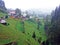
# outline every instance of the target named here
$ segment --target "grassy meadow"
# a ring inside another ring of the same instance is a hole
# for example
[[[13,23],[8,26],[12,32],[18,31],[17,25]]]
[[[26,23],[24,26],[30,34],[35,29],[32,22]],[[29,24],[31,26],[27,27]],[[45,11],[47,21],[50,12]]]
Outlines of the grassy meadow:
[[[46,39],[46,37],[44,29],[44,22],[42,18],[41,21],[42,26],[41,24],[40,29],[41,30],[37,30],[37,23],[32,22],[27,20],[28,21],[23,22],[25,23],[24,26],[24,30],[23,29],[21,22],[21,20],[19,19],[18,19],[9,18],[5,20],[10,24],[7,26],[0,24],[0,45],[6,44],[11,42],[15,41],[19,44],[17,45],[30,45],[28,44],[33,45],[40,45],[38,42],[38,38],[41,38],[41,42],[45,41]],[[32,38],[33,32],[35,32],[36,36],[36,40]],[[25,30],[25,33],[22,33],[23,31]],[[0,13],[0,15],[1,15],[1,14]]]

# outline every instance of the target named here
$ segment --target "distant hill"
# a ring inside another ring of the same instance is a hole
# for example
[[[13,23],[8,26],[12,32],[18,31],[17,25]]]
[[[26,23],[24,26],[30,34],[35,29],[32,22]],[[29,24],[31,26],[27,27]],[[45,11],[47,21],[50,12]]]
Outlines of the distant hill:
[[[39,16],[37,17],[42,16],[50,15],[51,12],[40,9],[30,9],[25,11],[29,12],[27,13],[34,16]]]
[[[7,9],[6,9],[4,1],[0,0],[0,17],[6,16],[7,14]]]
[[[6,9],[4,1],[0,0],[0,11],[5,12],[6,12]]]
[[[45,10],[41,9],[28,9],[27,11],[30,13],[41,14],[50,14],[52,12],[49,10],[43,9]]]

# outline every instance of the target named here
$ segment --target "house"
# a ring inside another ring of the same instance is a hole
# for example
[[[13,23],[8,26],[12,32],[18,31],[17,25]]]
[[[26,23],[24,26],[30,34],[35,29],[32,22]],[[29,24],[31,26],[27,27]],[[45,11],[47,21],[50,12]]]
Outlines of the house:
[[[16,15],[15,10],[9,10],[8,13],[8,15],[12,16]]]
[[[15,10],[10,9],[6,10],[8,11],[8,15],[13,18],[14,18],[14,17],[16,14]]]

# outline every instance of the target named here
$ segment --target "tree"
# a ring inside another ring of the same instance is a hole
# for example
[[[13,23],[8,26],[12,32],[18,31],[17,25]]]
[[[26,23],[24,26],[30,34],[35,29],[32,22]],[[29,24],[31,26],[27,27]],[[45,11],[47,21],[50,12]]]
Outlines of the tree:
[[[17,8],[15,11],[16,11],[16,15],[21,16],[21,10]]]
[[[47,15],[45,18],[45,27],[44,27],[46,35],[48,36],[49,34],[49,30],[51,29],[49,29],[51,25],[51,18],[52,16],[51,15]]]
[[[51,25],[51,27],[48,26],[49,30],[48,33],[49,31],[48,36],[48,38],[51,44],[52,45],[60,45],[60,6],[56,8],[54,12],[52,12]]]

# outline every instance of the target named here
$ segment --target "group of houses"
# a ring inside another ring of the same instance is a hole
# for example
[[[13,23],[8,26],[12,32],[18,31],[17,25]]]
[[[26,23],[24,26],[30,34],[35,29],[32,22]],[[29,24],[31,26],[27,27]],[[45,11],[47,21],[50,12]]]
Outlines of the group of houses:
[[[21,15],[17,15],[16,12],[16,10],[9,9],[8,11],[8,15],[12,18],[24,18],[25,19],[32,18],[32,16],[27,17],[29,16],[24,12],[21,11]]]

